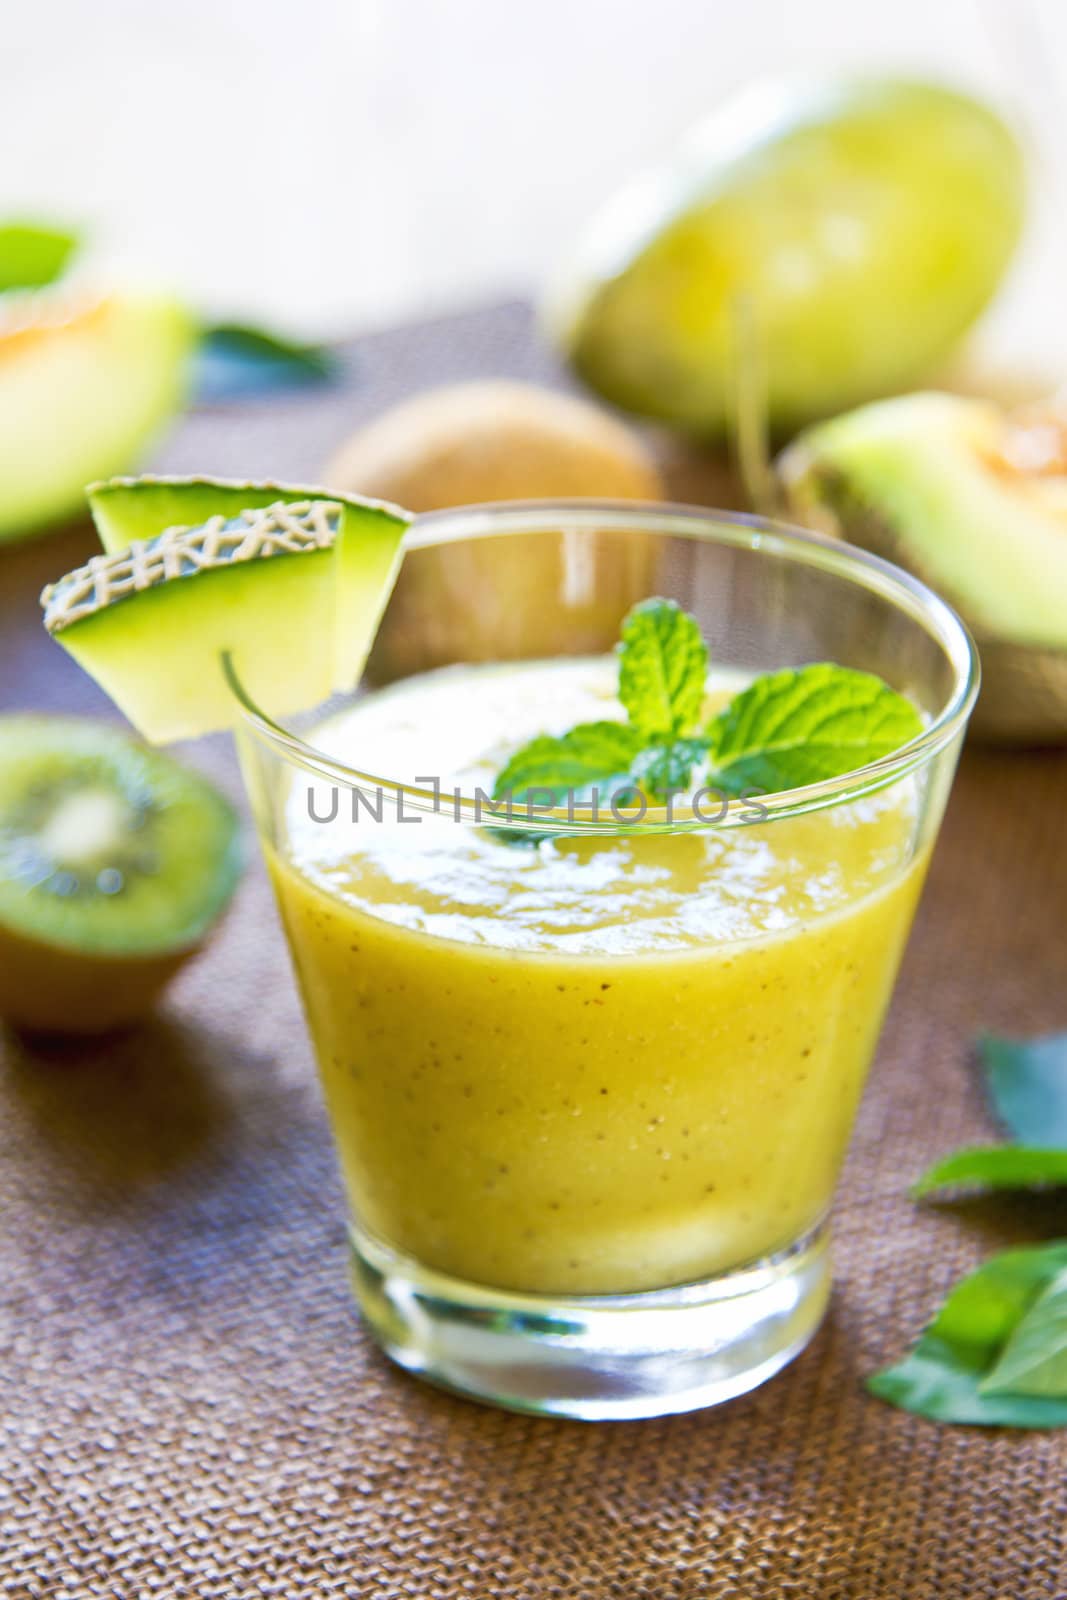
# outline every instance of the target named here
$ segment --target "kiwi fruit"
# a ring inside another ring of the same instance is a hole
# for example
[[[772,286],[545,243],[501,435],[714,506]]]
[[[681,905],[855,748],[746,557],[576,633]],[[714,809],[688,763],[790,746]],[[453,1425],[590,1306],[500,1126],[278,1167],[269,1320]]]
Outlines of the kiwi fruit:
[[[456,384],[424,392],[396,406],[357,432],[324,468],[323,481],[332,488],[394,500],[416,513],[474,504],[522,500],[590,498],[662,501],[664,485],[651,452],[636,432],[599,407],[577,397],[514,381],[490,380]],[[552,631],[566,566],[563,540],[542,534],[516,535],[489,548],[473,544],[409,550],[373,649],[367,675],[377,683],[458,660],[497,659],[503,655],[548,654],[561,647],[591,651],[612,647],[622,615],[651,585],[655,548],[645,534],[591,533],[584,545],[591,595],[568,607],[565,638]]]
[[[83,719],[18,714],[0,717],[0,1016],[16,1027],[51,1033],[99,1033],[133,1022],[149,1010],[165,984],[202,943],[230,899],[241,871],[238,818],[226,799],[202,777],[113,727]]]
[[[448,385],[425,392],[394,407],[357,432],[333,458],[324,471],[325,484],[396,502],[415,512],[504,500],[581,497],[661,499],[664,489],[650,451],[629,427],[585,400],[529,384],[499,379]]]

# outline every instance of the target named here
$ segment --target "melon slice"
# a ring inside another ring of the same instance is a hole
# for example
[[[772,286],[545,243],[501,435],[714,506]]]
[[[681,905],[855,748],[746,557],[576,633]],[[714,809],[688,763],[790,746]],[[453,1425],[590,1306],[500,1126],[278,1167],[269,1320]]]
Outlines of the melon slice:
[[[1061,417],[1014,418],[993,403],[933,391],[902,396],[854,410],[801,434],[779,459],[778,470],[792,513],[886,556],[921,576],[956,606],[980,639],[1058,650],[1067,649],[1067,426]]]
[[[411,516],[386,502],[328,491],[338,513],[333,608],[334,689],[348,690],[358,682],[399,568],[402,538]],[[86,493],[104,551],[119,552],[138,540],[151,540],[169,527],[199,525],[214,516],[235,517],[246,511],[322,499],[324,490],[263,481],[249,482],[201,477],[144,476],[91,484]]]
[[[0,319],[0,541],[18,538],[84,509],[84,485],[92,478],[129,469],[184,400],[197,329],[187,310],[170,297],[120,294],[89,302],[53,292],[12,296]]]
[[[148,506],[212,510],[197,523],[169,526],[97,557],[48,587],[42,596],[46,627],[98,682],[146,738],[158,743],[232,727],[239,710],[225,677],[224,658],[228,653],[247,692],[268,715],[275,717],[310,708],[328,697],[339,682],[350,688],[362,665],[394,577],[405,520],[392,509],[308,493],[257,506],[238,503],[258,496],[245,485],[146,481],[93,488],[94,513],[107,524],[109,541],[117,544],[119,528],[145,533],[153,525]]]

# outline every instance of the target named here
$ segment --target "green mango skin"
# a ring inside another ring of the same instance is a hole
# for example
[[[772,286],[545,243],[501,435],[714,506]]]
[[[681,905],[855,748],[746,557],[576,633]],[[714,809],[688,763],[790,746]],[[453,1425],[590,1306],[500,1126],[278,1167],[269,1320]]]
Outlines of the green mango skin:
[[[707,435],[721,434],[731,420],[739,363],[756,364],[774,431],[781,433],[875,397],[911,387],[942,360],[983,310],[995,291],[1021,234],[1026,193],[1021,152],[1011,132],[992,111],[964,95],[917,82],[860,80],[801,87],[766,85],[727,105],[680,150],[676,161],[623,194],[591,228],[585,254],[548,316],[575,368],[589,385],[618,406]]]

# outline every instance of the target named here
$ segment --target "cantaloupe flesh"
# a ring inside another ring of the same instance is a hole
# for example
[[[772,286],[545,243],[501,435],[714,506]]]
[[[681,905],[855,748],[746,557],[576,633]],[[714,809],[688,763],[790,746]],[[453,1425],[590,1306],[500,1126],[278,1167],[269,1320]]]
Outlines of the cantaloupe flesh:
[[[398,508],[384,503],[307,486],[203,478],[145,477],[89,485],[88,499],[104,551],[120,551],[135,541],[151,539],[170,526],[198,526],[217,514],[229,518],[247,510],[311,499],[327,499],[343,508],[334,556],[335,566],[331,624],[323,620],[319,627],[332,627],[334,662],[330,689],[349,690],[358,682],[383,611],[391,593],[401,559],[401,542],[410,517]],[[281,704],[292,696],[275,695],[274,715],[281,710],[307,709],[313,702]],[[316,616],[325,620],[331,613],[322,609]]]
[[[0,324],[0,541],[15,539],[84,509],[86,482],[102,475],[129,470],[164,423],[180,408],[185,398],[197,329],[187,310],[172,298],[117,294],[63,313],[54,295],[20,296]]]
[[[979,634],[1028,645],[1067,648],[1067,517],[1042,480],[1011,472],[999,456],[1004,420],[997,407],[948,395],[929,393],[886,401],[851,412],[802,436],[784,459],[784,472],[795,507],[827,505],[838,514],[845,535],[868,543],[863,526],[850,530],[850,518],[872,518],[885,530],[896,558],[914,569],[956,604]]]

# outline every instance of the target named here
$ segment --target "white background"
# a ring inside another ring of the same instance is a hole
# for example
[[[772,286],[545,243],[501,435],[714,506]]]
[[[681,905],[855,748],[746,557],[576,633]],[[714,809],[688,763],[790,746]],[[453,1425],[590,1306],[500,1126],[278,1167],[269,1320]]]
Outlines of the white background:
[[[312,334],[346,332],[537,288],[595,208],[635,167],[660,155],[731,87],[779,68],[914,69],[976,87],[1028,121],[1047,160],[1062,150],[1066,170],[1067,6],[1062,0],[622,0],[44,0],[7,2],[0,49],[0,216],[18,211],[71,218],[92,228],[96,267],[170,280],[209,312],[264,317]],[[1036,260],[1011,295],[1013,335],[1041,348],[1064,322],[1061,257],[1048,222],[1037,229]]]

